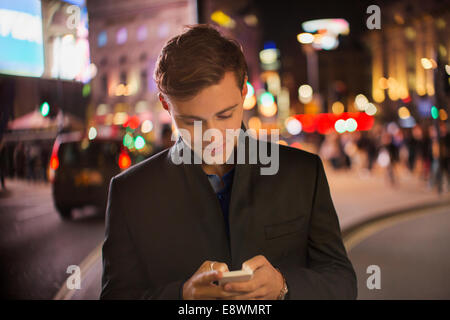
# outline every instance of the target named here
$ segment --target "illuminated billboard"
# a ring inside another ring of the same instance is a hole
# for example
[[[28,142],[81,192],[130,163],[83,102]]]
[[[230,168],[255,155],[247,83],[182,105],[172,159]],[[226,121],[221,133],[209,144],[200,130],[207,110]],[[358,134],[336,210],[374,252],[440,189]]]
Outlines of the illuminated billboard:
[[[44,57],[41,8],[41,2],[38,0],[22,0],[18,1],[0,0],[0,73],[5,74],[26,76],[39,77],[44,73]]]
[[[88,35],[88,18],[87,9],[83,0],[73,0],[69,1],[64,1],[63,5],[58,4],[54,5],[50,4],[43,4],[44,12],[51,12],[48,16],[48,22],[44,20],[44,34],[48,41],[44,46],[49,49],[46,52],[47,63],[44,77],[56,78],[79,81],[86,83],[95,75],[95,66],[91,65],[90,61]]]

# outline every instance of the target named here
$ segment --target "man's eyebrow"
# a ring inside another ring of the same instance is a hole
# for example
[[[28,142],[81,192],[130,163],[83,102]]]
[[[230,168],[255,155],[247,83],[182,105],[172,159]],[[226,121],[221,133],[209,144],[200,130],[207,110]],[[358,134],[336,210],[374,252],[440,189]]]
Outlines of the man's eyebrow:
[[[202,118],[194,115],[185,115],[179,114],[181,115],[176,115],[177,118],[187,119],[185,118],[200,120],[200,121],[204,121],[205,119]],[[235,105],[227,107],[224,109],[216,113],[215,115],[220,115],[238,106],[238,104],[235,104]]]

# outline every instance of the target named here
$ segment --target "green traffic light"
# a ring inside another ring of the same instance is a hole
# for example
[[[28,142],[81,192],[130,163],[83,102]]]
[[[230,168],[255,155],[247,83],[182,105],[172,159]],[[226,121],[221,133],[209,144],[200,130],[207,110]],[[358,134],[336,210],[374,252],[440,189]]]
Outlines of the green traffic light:
[[[273,95],[269,92],[265,92],[261,94],[260,99],[261,104],[265,106],[269,106],[273,104],[274,103],[274,99]]]
[[[49,114],[50,108],[50,107],[48,103],[49,102],[43,102],[40,107],[40,112],[43,117],[45,117]]]
[[[124,135],[123,140],[123,145],[129,148],[131,148],[133,143],[133,137],[128,133]]]
[[[145,143],[145,139],[141,136],[137,136],[134,141],[135,148],[139,150],[143,148],[144,147],[146,142]]]
[[[433,119],[437,119],[439,116],[439,112],[437,107],[436,106],[432,106],[431,111],[431,115]]]

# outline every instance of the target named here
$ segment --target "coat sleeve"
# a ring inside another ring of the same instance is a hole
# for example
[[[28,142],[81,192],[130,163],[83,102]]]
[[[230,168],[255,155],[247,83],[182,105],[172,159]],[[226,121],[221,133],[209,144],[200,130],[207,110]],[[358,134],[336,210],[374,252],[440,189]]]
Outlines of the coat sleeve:
[[[110,182],[106,214],[106,220],[105,237],[102,248],[103,271],[102,278],[102,288],[100,296],[100,300],[115,299],[182,299],[182,288],[184,281],[182,280],[172,282],[160,287],[150,287],[148,276],[140,258],[135,248],[125,217],[125,212],[122,206],[116,177],[114,177]]]
[[[316,155],[316,179],[310,220],[307,250],[307,268],[300,267],[293,262],[287,260],[278,265],[286,280],[288,291],[286,299],[357,299],[357,286],[356,275],[347,254],[342,240],[339,222],[332,200],[325,172],[321,158]]]

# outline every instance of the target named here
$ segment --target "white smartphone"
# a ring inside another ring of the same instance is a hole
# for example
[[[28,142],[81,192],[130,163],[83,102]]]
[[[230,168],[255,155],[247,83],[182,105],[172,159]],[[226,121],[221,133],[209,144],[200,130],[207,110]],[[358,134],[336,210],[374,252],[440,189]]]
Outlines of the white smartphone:
[[[218,281],[219,285],[222,285],[231,282],[238,282],[247,281],[251,279],[253,275],[253,271],[251,270],[236,270],[238,271],[224,272],[222,278]]]

